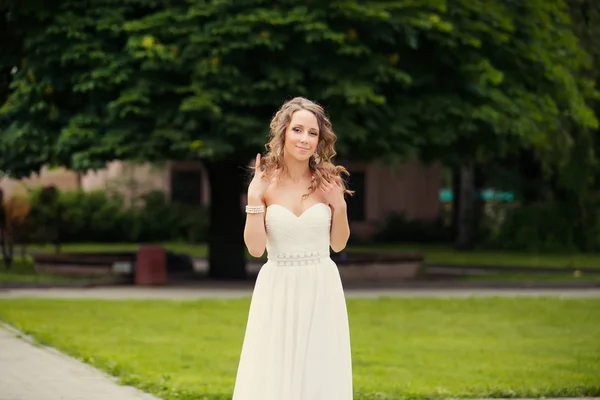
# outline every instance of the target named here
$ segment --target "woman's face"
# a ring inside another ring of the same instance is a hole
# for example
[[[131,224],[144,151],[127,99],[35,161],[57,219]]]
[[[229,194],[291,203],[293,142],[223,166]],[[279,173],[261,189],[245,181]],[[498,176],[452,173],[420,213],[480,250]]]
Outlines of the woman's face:
[[[317,119],[313,113],[307,110],[297,110],[292,116],[290,123],[287,128],[285,133],[284,156],[301,161],[307,161],[316,151],[319,140],[319,128]]]

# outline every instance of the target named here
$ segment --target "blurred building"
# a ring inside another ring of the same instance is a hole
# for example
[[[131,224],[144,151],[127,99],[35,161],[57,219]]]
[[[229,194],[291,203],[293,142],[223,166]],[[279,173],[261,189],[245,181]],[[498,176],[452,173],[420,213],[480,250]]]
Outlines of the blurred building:
[[[407,219],[432,220],[438,217],[440,210],[440,190],[442,183],[442,165],[436,164],[426,166],[416,160],[395,168],[376,164],[338,161],[351,172],[350,186],[357,193],[348,200],[348,212],[353,235],[367,237],[377,229],[390,213],[402,213]],[[103,170],[81,174],[63,169],[43,170],[39,176],[21,180],[1,179],[0,184],[7,197],[29,188],[52,185],[62,190],[71,190],[79,188],[90,190],[110,188],[118,190],[127,197],[131,196],[135,197],[152,190],[161,190],[172,200],[188,204],[210,205],[210,186],[207,174],[202,162],[169,162],[159,166],[153,165],[134,165],[122,162],[112,162]],[[245,199],[242,195],[240,206],[245,205]]]

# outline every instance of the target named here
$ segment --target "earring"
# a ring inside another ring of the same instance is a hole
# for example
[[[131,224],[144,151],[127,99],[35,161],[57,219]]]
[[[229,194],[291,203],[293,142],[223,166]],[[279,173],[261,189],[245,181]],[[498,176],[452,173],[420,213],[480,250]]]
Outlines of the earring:
[[[314,158],[315,164],[318,164],[320,162],[320,158],[318,154],[316,152],[313,156]]]

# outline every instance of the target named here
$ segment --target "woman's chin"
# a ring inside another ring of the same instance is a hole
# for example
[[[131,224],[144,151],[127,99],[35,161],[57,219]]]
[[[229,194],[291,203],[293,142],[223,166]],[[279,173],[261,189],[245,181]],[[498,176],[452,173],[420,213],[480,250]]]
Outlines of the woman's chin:
[[[298,151],[293,153],[289,153],[286,155],[290,158],[289,159],[295,162],[308,162],[310,158],[310,154]]]

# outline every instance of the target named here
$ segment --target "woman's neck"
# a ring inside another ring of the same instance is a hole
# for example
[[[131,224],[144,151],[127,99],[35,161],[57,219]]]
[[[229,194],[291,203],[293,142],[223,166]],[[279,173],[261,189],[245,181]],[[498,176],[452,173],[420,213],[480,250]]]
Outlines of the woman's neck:
[[[286,177],[293,183],[297,183],[305,179],[310,177],[310,170],[309,166],[308,161],[288,160],[284,160],[285,167],[284,172]]]

